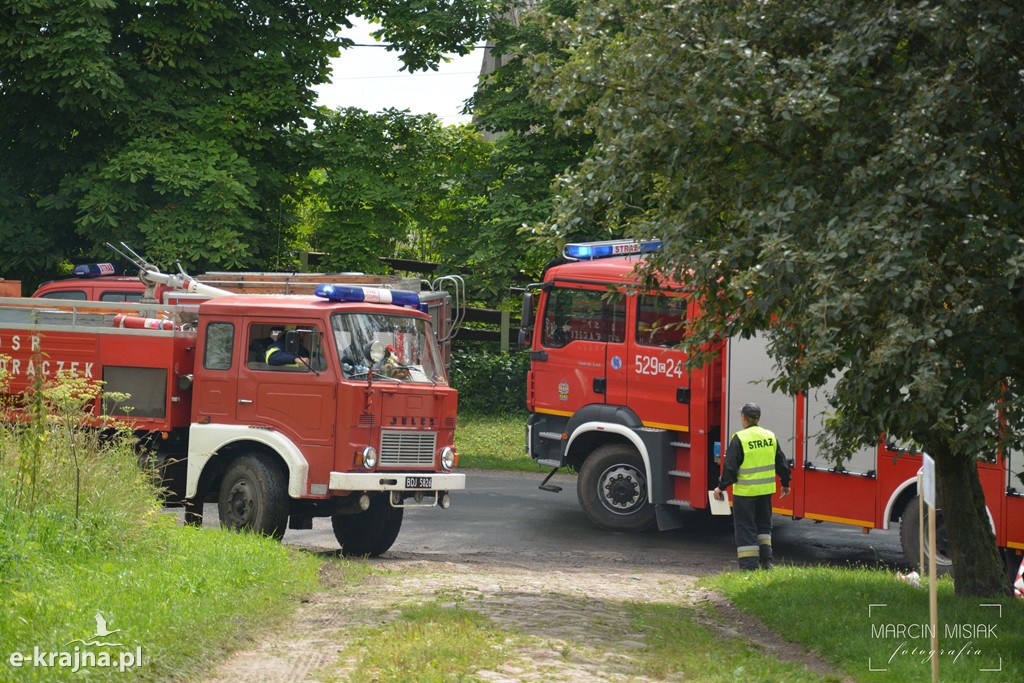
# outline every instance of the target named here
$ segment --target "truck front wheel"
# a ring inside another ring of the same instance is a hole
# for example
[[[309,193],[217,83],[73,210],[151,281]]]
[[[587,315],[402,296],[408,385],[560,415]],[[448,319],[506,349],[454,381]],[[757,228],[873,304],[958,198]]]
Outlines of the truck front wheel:
[[[397,538],[402,524],[404,509],[391,507],[386,493],[377,493],[370,496],[371,502],[369,508],[357,515],[333,515],[332,526],[337,540],[341,546],[343,555],[351,557],[369,556],[375,558],[389,550]]]
[[[919,535],[923,528],[924,534],[924,557],[926,564],[929,559],[928,517],[930,513],[926,505],[923,519],[919,509],[919,499],[916,495],[908,502],[900,522],[900,540],[904,555],[908,562],[916,566],[920,558],[919,541]],[[942,508],[935,510],[936,516],[936,555],[935,560],[937,570],[949,569],[952,565],[952,561],[948,536],[944,522]],[[918,570],[923,572],[924,568],[919,567]]]
[[[642,531],[651,527],[655,520],[655,509],[648,501],[648,484],[642,459],[634,449],[624,445],[613,444],[599,447],[583,462],[577,482],[577,493],[581,506],[590,519],[598,526],[611,531]]]
[[[287,526],[288,509],[287,483],[284,474],[263,459],[252,455],[244,455],[230,464],[223,478],[218,501],[218,511],[222,527],[237,530],[247,530],[281,539]]]

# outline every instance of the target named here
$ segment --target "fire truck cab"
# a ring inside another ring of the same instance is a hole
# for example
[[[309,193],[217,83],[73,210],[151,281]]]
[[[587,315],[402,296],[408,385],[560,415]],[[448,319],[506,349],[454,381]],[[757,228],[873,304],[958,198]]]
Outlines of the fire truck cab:
[[[94,263],[75,266],[70,277],[42,283],[31,297],[84,301],[123,302],[138,302],[142,297],[146,288],[137,276],[124,275],[117,267],[110,263]]]
[[[642,243],[620,242],[568,246],[565,263],[548,268],[542,284],[530,287],[539,291],[539,305],[530,348],[531,368],[528,375],[527,449],[537,463],[554,468],[568,467],[579,472],[577,491],[581,506],[597,525],[611,530],[636,532],[656,524],[662,530],[682,525],[681,509],[700,505],[718,474],[714,464],[715,446],[720,440],[720,384],[708,379],[716,364],[691,373],[685,367],[686,355],[679,347],[686,318],[695,314],[695,303],[682,287],[645,290],[633,270],[640,255],[661,245],[653,241]],[[532,319],[533,295],[528,293],[524,302],[524,322]]]

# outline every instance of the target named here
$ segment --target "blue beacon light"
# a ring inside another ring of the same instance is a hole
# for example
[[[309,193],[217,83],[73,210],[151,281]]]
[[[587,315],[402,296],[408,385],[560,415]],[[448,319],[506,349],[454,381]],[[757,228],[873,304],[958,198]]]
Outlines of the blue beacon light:
[[[571,243],[566,245],[562,253],[565,258],[576,260],[587,260],[617,256],[648,253],[660,251],[662,244],[661,239],[652,239],[648,240],[614,240],[593,242]]]
[[[333,302],[356,302],[379,303],[420,308],[420,299],[418,293],[401,290],[395,290],[379,288],[359,287],[322,283],[315,288],[315,295]]]
[[[106,275],[114,275],[118,272],[112,263],[92,263],[90,264],[81,264],[74,267],[72,271],[72,276],[77,277],[96,277]]]

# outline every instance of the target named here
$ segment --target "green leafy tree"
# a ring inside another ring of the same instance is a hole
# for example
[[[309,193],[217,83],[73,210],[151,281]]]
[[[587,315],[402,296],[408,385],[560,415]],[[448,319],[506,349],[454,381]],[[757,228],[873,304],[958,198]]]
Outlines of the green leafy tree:
[[[468,191],[468,179],[486,166],[491,147],[472,126],[443,126],[435,115],[415,115],[393,109],[374,114],[355,108],[326,113],[314,139],[323,168],[311,175],[306,205],[314,208],[305,219],[315,226],[311,238],[313,247],[327,254],[324,265],[327,269],[374,272],[388,269],[378,258],[392,255],[423,260],[440,260],[457,273],[465,265],[447,258],[453,244],[473,239],[473,219],[478,205],[485,199]]]
[[[435,68],[442,51],[462,51],[484,27],[488,4],[483,0],[453,0],[427,6],[394,0],[330,2],[174,0],[167,2],[94,0],[72,4],[58,0],[0,1],[0,233],[13,238],[0,242],[0,270],[5,277],[40,278],[55,271],[58,262],[70,255],[110,256],[103,242],[124,239],[159,264],[180,258],[186,266],[232,268],[268,262],[280,257],[275,248],[292,240],[295,227],[284,198],[311,167],[307,121],[317,121],[314,86],[329,80],[329,59],[352,42],[340,36],[353,13],[377,19],[409,69]]]
[[[462,262],[478,264],[474,271],[488,276],[477,285],[478,296],[495,306],[508,296],[510,286],[538,280],[543,266],[559,253],[559,243],[567,237],[563,231],[550,229],[550,219],[555,195],[552,183],[558,175],[576,167],[592,143],[590,133],[583,127],[559,119],[545,96],[532,90],[537,76],[531,60],[542,60],[546,65],[561,63],[567,55],[544,28],[547,22],[575,15],[577,3],[563,0],[540,3],[531,12],[508,12],[492,28],[492,55],[499,66],[481,81],[467,108],[474,114],[474,123],[495,136],[495,150],[487,173],[478,177],[485,186],[479,191],[488,197],[479,214],[479,239],[464,242],[455,254]],[[588,224],[567,236],[592,239],[622,235]]]
[[[573,56],[548,78],[550,100],[560,107],[588,101],[586,121],[599,139],[590,158],[561,183],[560,225],[593,220],[626,225],[633,234],[664,236],[667,250],[659,268],[692,282],[706,306],[706,314],[692,325],[689,345],[768,328],[771,352],[784,372],[774,385],[785,392],[807,389],[841,373],[832,400],[836,416],[830,428],[837,456],[855,444],[874,442],[880,432],[915,441],[936,459],[938,493],[950,539],[957,593],[994,596],[1009,591],[985,508],[976,462],[1022,446],[1024,304],[1024,87],[1019,36],[1024,34],[1024,14],[1000,1],[880,4],[845,0],[666,4],[605,0],[589,6],[579,19],[555,25]]]

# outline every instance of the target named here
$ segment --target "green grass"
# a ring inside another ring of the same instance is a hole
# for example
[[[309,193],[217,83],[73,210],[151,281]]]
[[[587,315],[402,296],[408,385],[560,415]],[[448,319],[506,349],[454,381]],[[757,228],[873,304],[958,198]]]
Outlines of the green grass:
[[[485,616],[456,604],[433,602],[403,608],[399,617],[379,626],[363,628],[348,639],[349,644],[341,659],[354,655],[358,661],[348,680],[403,683],[412,680],[424,683],[442,683],[480,680],[474,675],[477,671],[496,668],[508,658],[515,637],[495,624]]]
[[[859,681],[912,682],[929,680],[931,643],[924,626],[929,623],[928,589],[911,587],[885,571],[827,567],[796,568],[779,566],[771,572],[728,573],[702,579],[702,585],[719,589],[736,606],[759,617],[764,624],[785,638],[805,645]],[[938,584],[939,668],[943,683],[1024,680],[1024,601],[1008,598],[980,600],[957,597],[950,578],[941,578]],[[974,626],[975,633],[964,634],[963,625]]]
[[[643,656],[637,657],[641,674],[654,680],[721,681],[725,682],[755,680],[760,682],[777,681],[791,683],[819,681],[823,678],[794,663],[781,661],[761,651],[748,641],[737,638],[724,638],[698,623],[693,609],[674,605],[658,604],[633,604],[631,608],[635,628],[644,633],[647,645]]]
[[[535,472],[545,471],[525,453],[526,413],[510,413],[498,416],[474,415],[459,414],[455,438],[455,443],[459,456],[459,466],[465,468]]]
[[[61,412],[59,406],[29,425],[0,425],[0,680],[63,681],[79,676],[94,680],[180,680],[194,678],[229,651],[288,614],[297,596],[317,588],[319,561],[257,536],[177,527],[174,517],[162,513],[156,490],[141,468],[129,437],[100,440],[96,431],[75,429],[73,412]],[[142,664],[124,671],[96,666],[106,656],[116,662],[141,650]],[[75,654],[93,658],[76,674],[60,663],[65,658],[73,667]],[[98,638],[97,612],[102,615],[112,636]],[[10,657],[17,652],[28,656],[16,667]],[[47,665],[37,667],[37,648]],[[95,640],[112,645],[86,644]]]

